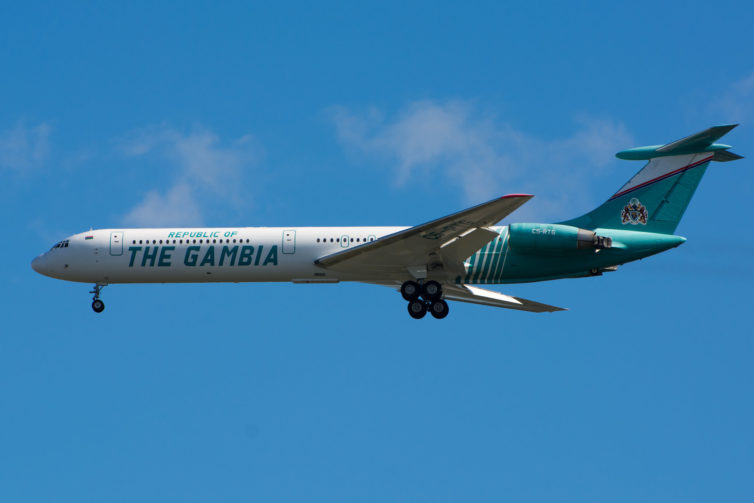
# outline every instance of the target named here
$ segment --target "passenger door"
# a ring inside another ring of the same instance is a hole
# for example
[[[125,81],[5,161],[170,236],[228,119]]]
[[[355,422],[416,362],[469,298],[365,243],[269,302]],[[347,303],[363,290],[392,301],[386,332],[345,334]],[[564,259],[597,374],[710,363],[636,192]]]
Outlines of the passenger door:
[[[123,253],[123,231],[115,231],[110,233],[110,255],[115,256],[121,256]]]
[[[282,254],[294,254],[296,245],[296,230],[283,230],[282,247]]]

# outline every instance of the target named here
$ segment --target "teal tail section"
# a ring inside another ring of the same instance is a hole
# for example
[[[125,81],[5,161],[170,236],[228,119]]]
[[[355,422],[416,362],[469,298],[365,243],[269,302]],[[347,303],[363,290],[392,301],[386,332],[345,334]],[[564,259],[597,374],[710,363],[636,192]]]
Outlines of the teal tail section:
[[[730,146],[714,143],[737,125],[726,125],[712,127],[699,133],[665,145],[633,148],[616,153],[618,158],[628,160],[647,160],[647,164],[603,204],[589,213],[561,224],[587,229],[618,229],[667,234],[673,234],[711,161],[725,162],[743,158],[729,151]]]

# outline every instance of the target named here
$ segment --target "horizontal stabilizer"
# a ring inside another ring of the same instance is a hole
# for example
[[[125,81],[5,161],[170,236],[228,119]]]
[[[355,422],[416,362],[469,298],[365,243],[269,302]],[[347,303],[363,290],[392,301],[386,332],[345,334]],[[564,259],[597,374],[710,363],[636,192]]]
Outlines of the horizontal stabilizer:
[[[725,150],[720,150],[715,152],[712,160],[720,162],[726,162],[738,160],[744,158],[744,157],[729,151]]]
[[[737,126],[737,124],[731,125],[714,126],[695,134],[673,142],[663,145],[648,146],[629,149],[618,152],[616,156],[621,159],[628,160],[647,160],[660,157],[671,156],[709,152],[723,152],[731,147],[728,145],[713,143]],[[730,158],[726,160],[734,160],[736,159]]]

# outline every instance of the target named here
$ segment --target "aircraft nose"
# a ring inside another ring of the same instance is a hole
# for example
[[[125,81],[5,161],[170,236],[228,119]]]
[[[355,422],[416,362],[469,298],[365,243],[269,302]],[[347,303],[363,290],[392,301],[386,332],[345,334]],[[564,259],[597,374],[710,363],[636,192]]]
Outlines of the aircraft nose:
[[[44,255],[40,255],[32,260],[31,265],[32,269],[38,273],[42,274],[46,274],[46,269],[45,265],[46,261],[46,257]]]

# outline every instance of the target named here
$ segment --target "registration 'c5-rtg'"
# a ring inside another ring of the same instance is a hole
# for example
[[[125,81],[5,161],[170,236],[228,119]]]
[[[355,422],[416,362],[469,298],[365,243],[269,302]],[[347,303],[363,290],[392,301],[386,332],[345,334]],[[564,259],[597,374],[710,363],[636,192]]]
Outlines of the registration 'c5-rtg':
[[[638,172],[601,206],[580,217],[557,223],[513,223],[507,226],[495,225],[534,196],[523,194],[508,195],[414,227],[341,227],[113,229],[92,230],[66,238],[32,261],[33,270],[54,278],[94,284],[92,309],[99,313],[105,309],[99,291],[106,285],[122,283],[243,282],[333,283],[351,281],[390,286],[399,291],[407,303],[410,316],[419,319],[428,312],[437,319],[447,317],[449,300],[535,312],[557,311],[561,308],[511,296],[476,286],[595,276],[619,266],[678,246],[686,239],[673,234],[710,162],[742,159],[716,141],[736,126],[726,125],[711,128],[669,144],[623,150],[616,155],[621,159],[648,161]]]

